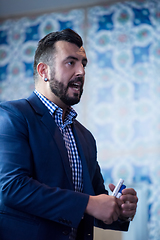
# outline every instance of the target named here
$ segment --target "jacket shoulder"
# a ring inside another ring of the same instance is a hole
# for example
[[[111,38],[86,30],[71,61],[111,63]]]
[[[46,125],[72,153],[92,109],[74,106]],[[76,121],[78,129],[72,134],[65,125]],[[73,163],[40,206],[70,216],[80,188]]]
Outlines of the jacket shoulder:
[[[0,110],[1,114],[4,113],[19,115],[18,113],[23,112],[23,110],[27,108],[28,103],[26,99],[18,99],[20,100],[16,100],[3,102],[0,103]]]
[[[32,114],[32,111],[30,110],[33,110],[33,112],[36,112],[40,114],[46,111],[46,108],[36,95],[33,92],[29,97],[29,98],[24,99],[20,99],[11,101],[1,102],[0,105],[0,111],[5,111],[9,113],[26,115],[30,114],[28,115]]]
[[[7,119],[7,123],[9,121],[23,121],[24,123],[25,119],[26,119],[31,116],[33,111],[32,110],[31,111],[32,107],[27,99],[17,99],[19,100],[15,100],[3,102],[0,103],[0,121],[3,121],[4,124]]]

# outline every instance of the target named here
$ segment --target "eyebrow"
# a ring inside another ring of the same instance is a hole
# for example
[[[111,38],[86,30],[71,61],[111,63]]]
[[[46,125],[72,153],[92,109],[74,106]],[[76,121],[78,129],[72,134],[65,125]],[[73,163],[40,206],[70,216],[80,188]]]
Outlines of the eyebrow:
[[[64,61],[68,60],[72,60],[70,59],[74,60],[79,61],[79,59],[73,56],[69,56],[65,58]],[[83,64],[85,61],[86,65],[88,61],[87,58],[83,58],[82,60]]]

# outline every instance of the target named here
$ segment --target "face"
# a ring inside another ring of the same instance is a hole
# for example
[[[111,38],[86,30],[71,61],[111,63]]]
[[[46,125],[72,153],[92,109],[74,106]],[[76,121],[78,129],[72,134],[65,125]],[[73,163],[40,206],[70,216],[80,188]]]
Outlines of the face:
[[[85,67],[87,63],[87,60],[84,48],[82,47],[80,48],[74,44],[63,41],[59,41],[55,43],[56,50],[55,57],[53,65],[55,66],[51,67],[50,66],[49,78],[50,88],[53,95],[54,100],[53,98],[54,103],[61,107],[64,105],[70,106],[71,105],[77,104],[80,100],[83,90],[85,71]]]

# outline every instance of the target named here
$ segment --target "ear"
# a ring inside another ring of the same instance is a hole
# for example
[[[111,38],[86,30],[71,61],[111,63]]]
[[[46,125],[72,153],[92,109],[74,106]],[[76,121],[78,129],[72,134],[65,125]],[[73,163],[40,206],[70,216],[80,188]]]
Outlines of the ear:
[[[48,68],[47,64],[41,62],[41,64],[40,62],[37,66],[37,71],[39,75],[42,79],[47,78],[48,78]]]

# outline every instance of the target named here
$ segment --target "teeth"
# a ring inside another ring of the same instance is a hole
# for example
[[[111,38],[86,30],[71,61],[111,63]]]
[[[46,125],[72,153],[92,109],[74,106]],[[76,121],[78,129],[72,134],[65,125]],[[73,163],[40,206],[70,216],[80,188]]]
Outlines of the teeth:
[[[79,90],[81,86],[81,83],[79,82],[72,82],[74,83],[70,84],[70,87],[72,87],[77,90]]]
[[[80,85],[79,83],[75,83],[73,84],[74,88],[78,89]]]

